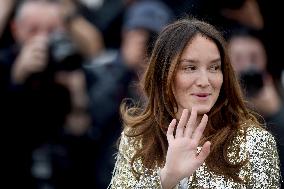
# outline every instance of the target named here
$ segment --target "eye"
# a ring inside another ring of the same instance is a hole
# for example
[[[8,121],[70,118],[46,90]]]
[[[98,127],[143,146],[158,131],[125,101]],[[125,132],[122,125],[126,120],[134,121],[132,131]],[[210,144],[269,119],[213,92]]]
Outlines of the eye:
[[[222,67],[218,64],[214,64],[210,66],[209,69],[210,72],[216,72],[220,70],[221,68]]]
[[[188,66],[184,66],[183,65],[182,70],[190,72],[192,72],[198,69],[197,68],[197,67],[193,65],[186,65]]]

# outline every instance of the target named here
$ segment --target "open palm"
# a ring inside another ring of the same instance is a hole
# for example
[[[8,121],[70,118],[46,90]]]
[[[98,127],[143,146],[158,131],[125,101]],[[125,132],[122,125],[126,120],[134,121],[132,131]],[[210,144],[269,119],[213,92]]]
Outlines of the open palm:
[[[167,133],[167,138],[169,145],[167,153],[165,167],[161,171],[161,178],[163,183],[164,178],[169,178],[163,185],[167,186],[169,181],[172,188],[174,184],[177,184],[180,180],[193,174],[193,172],[201,166],[209,154],[210,150],[210,142],[206,142],[203,146],[199,154],[197,154],[197,149],[200,139],[205,128],[208,120],[208,116],[204,115],[199,125],[198,126],[196,122],[197,116],[197,112],[193,107],[191,113],[189,120],[188,116],[189,113],[187,109],[184,110],[181,117],[176,129],[176,133],[174,137],[174,131],[176,124],[175,118],[170,124]]]

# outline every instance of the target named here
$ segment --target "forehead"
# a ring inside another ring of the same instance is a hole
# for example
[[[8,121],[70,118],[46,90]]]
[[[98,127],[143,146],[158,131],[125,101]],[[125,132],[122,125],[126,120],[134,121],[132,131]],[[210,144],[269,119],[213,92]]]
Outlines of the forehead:
[[[184,59],[202,59],[204,60],[209,59],[213,59],[220,58],[220,52],[218,48],[216,43],[210,38],[206,36],[199,34],[198,34],[195,36],[188,42],[181,55],[181,60]]]
[[[46,18],[53,19],[60,19],[60,9],[59,5],[55,3],[41,2],[31,2],[23,4],[16,16],[16,20],[21,21],[26,21],[32,19],[42,19]]]
[[[264,47],[261,42],[257,39],[252,37],[240,36],[239,37],[235,37],[231,39],[229,43],[229,47],[232,53],[237,52],[245,54],[252,52],[256,52],[263,53],[264,51]]]

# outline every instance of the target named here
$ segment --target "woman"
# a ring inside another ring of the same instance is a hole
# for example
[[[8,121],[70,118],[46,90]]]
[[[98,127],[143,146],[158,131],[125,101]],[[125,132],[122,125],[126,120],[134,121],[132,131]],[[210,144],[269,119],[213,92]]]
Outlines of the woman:
[[[123,117],[125,128],[121,137],[118,156],[110,188],[161,188],[165,189],[172,188],[279,188],[279,173],[278,156],[274,139],[271,134],[261,128],[260,124],[244,103],[240,88],[231,65],[229,61],[224,40],[220,33],[212,26],[201,21],[184,19],[169,25],[162,31],[156,42],[145,77],[143,84],[148,103],[143,107],[122,108]]]

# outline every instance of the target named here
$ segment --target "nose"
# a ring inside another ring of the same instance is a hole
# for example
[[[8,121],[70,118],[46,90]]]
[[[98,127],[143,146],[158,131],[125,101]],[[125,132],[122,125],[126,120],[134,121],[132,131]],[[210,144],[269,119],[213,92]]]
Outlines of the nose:
[[[200,71],[202,72],[198,73],[198,78],[197,76],[196,82],[197,86],[204,88],[204,87],[208,87],[210,85],[209,80],[209,76],[207,72],[208,71]]]

